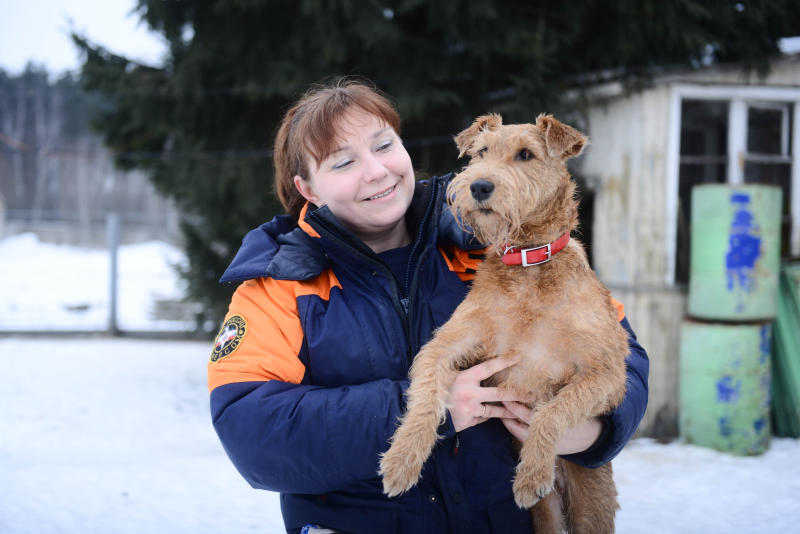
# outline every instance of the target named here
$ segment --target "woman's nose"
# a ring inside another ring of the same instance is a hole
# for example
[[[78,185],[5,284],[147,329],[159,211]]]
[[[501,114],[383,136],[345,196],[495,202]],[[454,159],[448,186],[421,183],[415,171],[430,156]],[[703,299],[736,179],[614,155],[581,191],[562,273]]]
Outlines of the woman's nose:
[[[387,170],[382,161],[379,160],[375,155],[370,153],[370,155],[364,159],[364,177],[365,181],[371,181],[383,178],[388,174]]]

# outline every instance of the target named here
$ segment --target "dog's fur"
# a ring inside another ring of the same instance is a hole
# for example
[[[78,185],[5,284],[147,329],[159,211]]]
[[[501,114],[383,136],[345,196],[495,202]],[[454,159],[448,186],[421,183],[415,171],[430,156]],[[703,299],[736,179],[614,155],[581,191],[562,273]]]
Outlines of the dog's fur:
[[[548,262],[536,266],[506,265],[500,260],[504,244],[524,248],[548,243],[576,228],[578,219],[574,185],[566,168],[566,160],[579,154],[588,140],[583,134],[548,115],[539,116],[535,124],[502,125],[501,116],[492,114],[480,117],[454,139],[462,155],[471,156],[469,165],[451,181],[447,193],[451,209],[482,243],[490,244],[489,253],[476,275],[471,290],[450,319],[423,348],[412,365],[406,413],[379,465],[385,492],[391,497],[414,487],[438,437],[437,428],[446,418],[448,390],[458,371],[497,356],[519,356],[522,360],[497,374],[488,382],[532,399],[533,414],[527,439],[521,445],[513,490],[518,506],[532,509],[536,533],[613,533],[617,501],[610,463],[597,469],[587,469],[556,457],[555,445],[568,429],[590,417],[602,414],[621,403],[625,390],[628,337],[620,322],[608,290],[596,279],[580,243],[574,239]],[[488,198],[478,200],[469,187],[477,180],[489,181],[495,187]]]

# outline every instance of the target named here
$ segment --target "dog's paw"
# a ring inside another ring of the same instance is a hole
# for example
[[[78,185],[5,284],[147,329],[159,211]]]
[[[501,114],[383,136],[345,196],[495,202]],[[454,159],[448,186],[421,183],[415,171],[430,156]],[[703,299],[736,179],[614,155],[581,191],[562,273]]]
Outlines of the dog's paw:
[[[393,446],[384,454],[380,462],[379,474],[383,477],[383,490],[386,495],[390,497],[394,497],[407,491],[417,484],[422,468],[422,462],[414,459],[413,455],[404,454],[400,453],[398,448]]]
[[[540,500],[553,491],[555,478],[553,467],[538,466],[534,468],[527,468],[521,464],[517,467],[517,473],[513,485],[513,491],[516,503],[521,508],[530,509]]]

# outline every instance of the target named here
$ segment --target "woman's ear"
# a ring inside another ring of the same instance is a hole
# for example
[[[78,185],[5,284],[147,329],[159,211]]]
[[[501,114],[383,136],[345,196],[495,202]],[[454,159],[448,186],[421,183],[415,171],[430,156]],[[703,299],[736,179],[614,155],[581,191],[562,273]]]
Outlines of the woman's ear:
[[[314,192],[311,184],[298,175],[295,175],[293,179],[295,187],[301,195],[308,201],[315,205],[319,206],[319,199]]]

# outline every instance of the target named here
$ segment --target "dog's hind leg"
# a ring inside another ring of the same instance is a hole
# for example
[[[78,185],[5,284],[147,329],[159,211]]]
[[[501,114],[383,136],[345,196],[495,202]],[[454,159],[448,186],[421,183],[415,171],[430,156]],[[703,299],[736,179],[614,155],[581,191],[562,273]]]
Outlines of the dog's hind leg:
[[[615,514],[619,506],[617,502],[617,493],[613,478],[611,462],[593,469],[586,468],[565,460],[558,459],[560,466],[563,470],[567,484],[566,513],[570,534],[613,534],[615,530]]]
[[[534,529],[535,534],[562,534],[566,526],[562,491],[553,491],[540,500],[531,510]],[[557,489],[559,489],[557,481]]]

